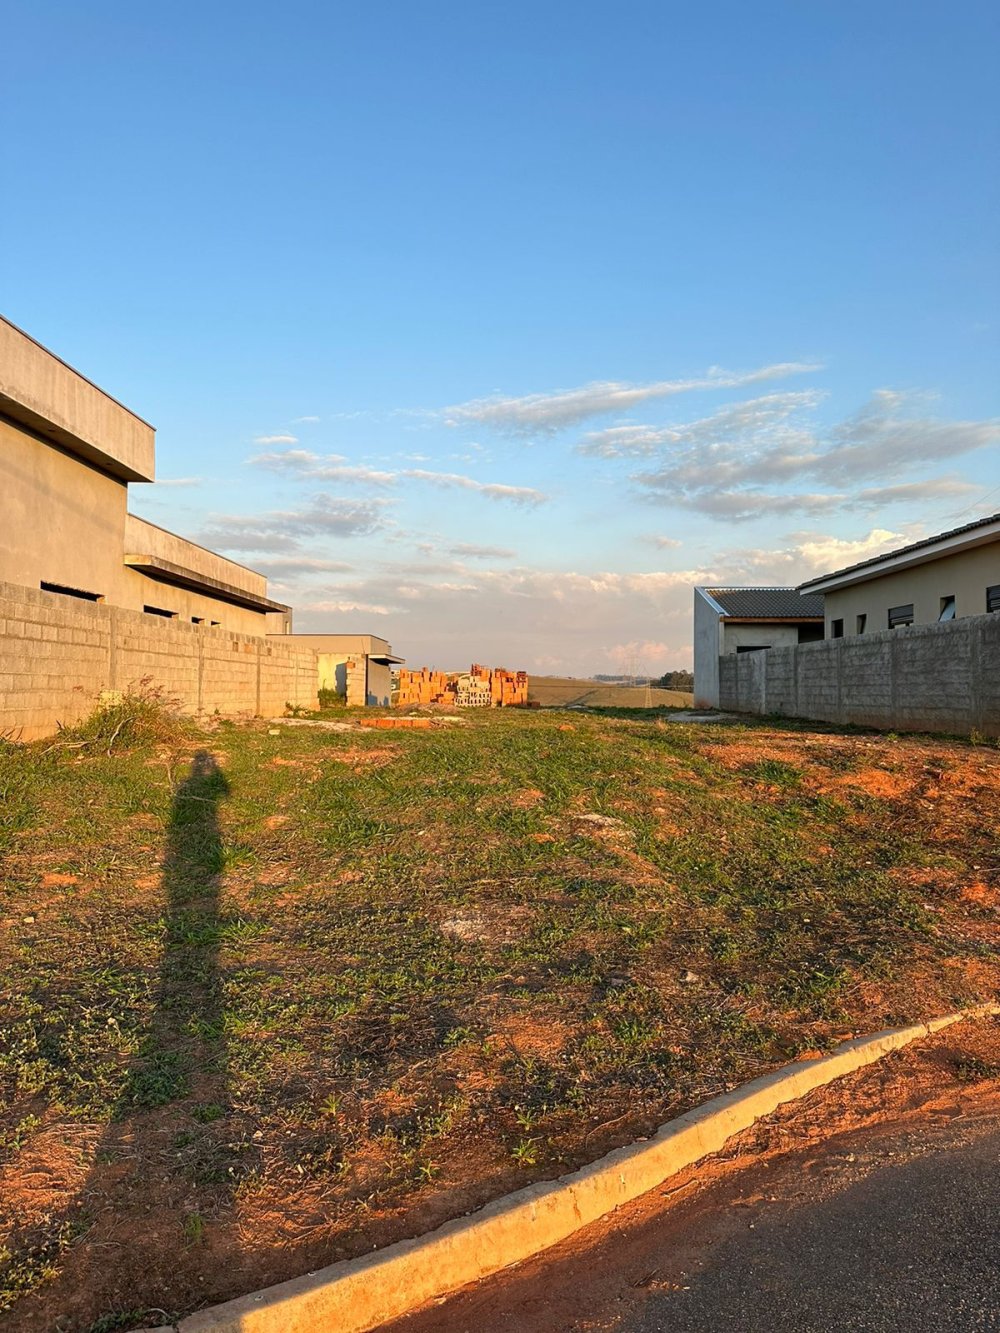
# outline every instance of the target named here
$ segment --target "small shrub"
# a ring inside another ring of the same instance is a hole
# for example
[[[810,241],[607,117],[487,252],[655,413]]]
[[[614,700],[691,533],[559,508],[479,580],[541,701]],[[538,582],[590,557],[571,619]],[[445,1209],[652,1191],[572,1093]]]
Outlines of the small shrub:
[[[125,692],[109,694],[86,720],[66,735],[88,747],[105,750],[109,754],[116,748],[123,750],[139,748],[146,745],[175,743],[181,739],[182,727],[176,711],[180,700],[166,696],[162,686],[154,685],[151,678],[147,677],[135,683]]]

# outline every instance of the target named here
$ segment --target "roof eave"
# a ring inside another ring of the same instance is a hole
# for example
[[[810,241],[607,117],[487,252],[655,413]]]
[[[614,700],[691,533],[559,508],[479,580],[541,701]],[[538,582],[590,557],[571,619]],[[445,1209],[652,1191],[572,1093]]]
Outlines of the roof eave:
[[[289,606],[192,570],[151,554],[125,554],[124,561],[126,566],[156,581],[179,587],[234,605],[263,614],[271,612],[284,613],[290,610]]]
[[[823,593],[849,587],[929,562],[942,557],[955,554],[1000,540],[1000,518],[992,522],[921,545],[894,553],[890,552],[871,562],[865,562],[800,584],[797,588],[798,593]]]

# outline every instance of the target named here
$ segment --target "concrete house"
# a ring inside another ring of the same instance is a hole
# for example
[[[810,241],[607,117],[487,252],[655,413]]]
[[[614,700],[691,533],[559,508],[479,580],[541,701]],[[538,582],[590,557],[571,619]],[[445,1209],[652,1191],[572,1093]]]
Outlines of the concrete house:
[[[1000,514],[995,514],[801,584],[800,592],[811,599],[822,595],[825,609],[825,637],[834,639],[915,625],[927,625],[1000,611]]]
[[[266,577],[127,512],[128,485],[154,480],[154,428],[0,316],[0,581],[74,601],[138,611],[152,617],[258,635],[288,623],[289,607],[268,598]]]
[[[332,691],[343,698],[349,706],[390,706],[392,689],[392,667],[405,663],[405,659],[392,654],[391,645],[381,637],[365,634],[347,634],[297,633],[292,636],[295,642],[307,645],[315,649],[317,656],[319,690]]]
[[[817,594],[802,596],[795,588],[699,587],[694,588],[694,702],[696,707],[718,707],[720,703],[720,657],[794,645],[822,639],[824,631],[823,596]]]

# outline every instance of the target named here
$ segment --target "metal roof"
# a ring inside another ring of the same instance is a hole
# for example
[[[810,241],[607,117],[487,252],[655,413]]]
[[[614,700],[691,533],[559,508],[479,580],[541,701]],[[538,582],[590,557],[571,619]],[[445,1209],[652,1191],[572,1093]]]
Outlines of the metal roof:
[[[961,526],[905,546],[865,560],[858,563],[809,580],[798,586],[804,589],[835,579],[839,579],[893,560],[929,549],[1000,521],[1000,511]]]
[[[802,595],[792,587],[766,588],[741,587],[731,588],[708,587],[704,589],[727,617],[753,619],[823,619],[823,595]]]

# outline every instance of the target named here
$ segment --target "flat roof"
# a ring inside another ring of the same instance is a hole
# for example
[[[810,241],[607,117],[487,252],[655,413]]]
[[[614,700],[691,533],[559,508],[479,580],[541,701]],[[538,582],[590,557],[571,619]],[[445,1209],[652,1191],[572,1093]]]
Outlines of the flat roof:
[[[46,440],[123,481],[152,481],[155,471],[155,428],[10,321],[0,315],[0,413]]]
[[[273,612],[287,612],[291,607],[152,554],[126,554],[123,559],[126,566],[156,581],[182,587],[240,607],[262,613]]]
[[[833,572],[809,580],[799,585],[799,589],[818,592],[865,581],[896,570],[923,563],[943,555],[949,555],[1000,539],[1000,512],[982,518]]]

